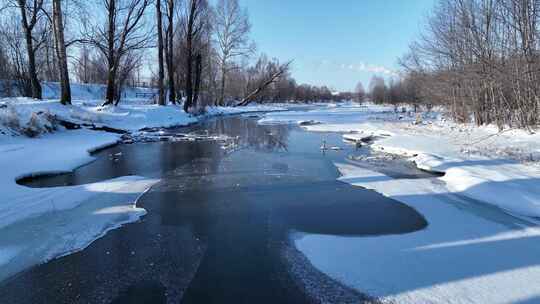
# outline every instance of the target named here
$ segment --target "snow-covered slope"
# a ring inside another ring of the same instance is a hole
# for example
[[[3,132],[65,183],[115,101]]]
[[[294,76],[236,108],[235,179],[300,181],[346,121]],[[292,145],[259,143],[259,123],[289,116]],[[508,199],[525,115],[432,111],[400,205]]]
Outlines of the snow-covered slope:
[[[105,84],[90,84],[70,83],[71,89],[72,99],[77,100],[102,100],[105,98],[106,86]],[[151,94],[156,94],[158,89],[139,87],[125,87],[122,91],[122,98],[130,100],[137,99],[143,101],[151,98]],[[42,82],[43,98],[56,100],[60,98],[60,84],[57,82]]]
[[[269,111],[278,111],[284,109],[279,107],[259,105],[232,108],[228,107],[207,107],[205,115],[195,116],[184,112],[181,106],[175,105],[159,106],[154,104],[134,101],[122,103],[118,106],[101,106],[102,101],[73,101],[73,105],[63,106],[57,100],[39,101],[27,98],[11,98],[7,99],[0,99],[0,103],[4,105],[0,110],[0,131],[6,134],[26,133],[43,133],[52,127],[48,118],[54,116],[70,122],[92,124],[98,126],[104,126],[132,132],[145,128],[184,126],[197,122],[208,117],[243,113]],[[35,129],[35,132],[25,131],[29,128]]]
[[[77,123],[85,123],[109,127],[132,132],[145,128],[183,126],[194,123],[209,116],[213,116],[265,111],[279,111],[285,108],[277,106],[268,106],[252,104],[246,107],[207,107],[204,115],[195,116],[185,113],[180,105],[157,106],[154,99],[157,90],[152,88],[132,87],[125,87],[122,92],[122,99],[118,107],[112,106],[102,107],[105,94],[106,86],[101,84],[71,84],[72,106],[61,106],[58,101],[60,94],[60,84],[55,82],[42,82],[43,100],[35,100],[30,98],[18,97],[0,98],[0,136],[8,134],[13,135],[23,134],[33,136],[52,131],[55,127],[51,122],[53,116]]]

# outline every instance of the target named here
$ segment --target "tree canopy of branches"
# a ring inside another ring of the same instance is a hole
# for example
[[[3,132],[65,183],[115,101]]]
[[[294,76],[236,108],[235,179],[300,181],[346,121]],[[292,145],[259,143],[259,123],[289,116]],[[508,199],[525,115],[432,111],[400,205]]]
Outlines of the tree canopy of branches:
[[[279,62],[268,62],[266,66],[263,67],[264,71],[262,75],[255,81],[256,85],[255,89],[246,96],[242,100],[238,105],[243,106],[248,104],[269,86],[274,83],[280,78],[284,76],[289,70],[290,64],[293,62],[288,62],[282,65],[279,64]]]
[[[149,47],[149,42],[151,35],[150,31],[145,25],[145,12],[149,6],[151,0],[98,0],[106,14],[106,20],[97,19],[92,21],[85,34],[86,40],[96,47],[106,58],[107,66],[107,85],[104,105],[119,103],[119,93],[118,80],[120,67],[125,66],[128,56],[139,50]]]
[[[186,64],[185,75],[186,100],[184,104],[184,111],[188,112],[191,107],[196,107],[199,95],[202,69],[202,52],[196,48],[196,44],[201,44],[201,39],[207,20],[207,11],[208,5],[205,0],[189,0],[186,8],[185,19],[185,32],[184,36],[186,41],[185,46],[185,60]]]
[[[386,102],[387,101],[388,93],[388,89],[385,82],[384,78],[378,76],[374,76],[371,80],[369,86],[370,95],[373,102],[381,104]]]
[[[366,92],[362,82],[358,82],[355,88],[355,92],[356,98],[355,98],[358,102],[362,102],[365,100],[366,96]]]
[[[217,54],[221,71],[221,79],[219,99],[219,104],[223,106],[225,95],[226,79],[229,71],[238,67],[233,61],[237,58],[247,56],[254,52],[255,48],[254,44],[249,41],[249,34],[251,26],[248,17],[247,12],[241,9],[237,0],[219,0],[215,10],[215,18],[214,25],[217,44]]]
[[[38,99],[42,99],[42,88],[38,76],[36,64],[36,52],[44,42],[44,38],[43,36],[39,38],[35,36],[34,30],[43,16],[43,10],[44,0],[16,0],[16,4],[21,13],[21,25],[23,29],[26,43],[27,59],[27,71],[31,89],[31,97]]]
[[[538,21],[540,17],[540,0],[439,0],[435,9],[429,18],[427,27],[420,39],[411,45],[409,53],[400,60],[406,73],[405,77],[410,79],[411,85],[421,98],[448,107],[452,115],[459,121],[473,121],[478,125],[494,123],[500,127],[513,126],[527,128],[538,125],[540,120],[540,29]]]

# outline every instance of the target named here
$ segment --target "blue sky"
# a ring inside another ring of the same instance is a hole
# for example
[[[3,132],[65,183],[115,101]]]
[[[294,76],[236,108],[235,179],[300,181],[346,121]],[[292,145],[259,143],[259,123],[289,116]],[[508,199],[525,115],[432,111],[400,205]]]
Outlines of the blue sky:
[[[242,6],[247,7],[253,27],[251,34],[260,51],[284,61],[294,58],[293,75],[298,82],[319,85],[325,84],[339,91],[352,90],[358,81],[363,81],[365,88],[374,74],[386,76],[398,68],[397,58],[406,52],[408,45],[419,35],[427,14],[434,6],[435,0],[239,0]]]

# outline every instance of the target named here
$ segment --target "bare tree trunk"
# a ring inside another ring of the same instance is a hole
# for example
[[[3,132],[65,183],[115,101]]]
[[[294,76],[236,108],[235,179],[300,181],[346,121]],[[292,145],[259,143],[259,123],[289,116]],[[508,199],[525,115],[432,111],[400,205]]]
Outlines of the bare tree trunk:
[[[161,2],[160,0],[156,0],[156,5],[157,25],[158,47],[158,63],[159,67],[158,78],[158,87],[159,91],[158,96],[158,105],[165,105],[164,81],[164,73],[163,50],[163,40],[162,25]]]
[[[188,19],[188,25],[186,38],[187,46],[187,54],[186,58],[187,62],[186,71],[186,101],[184,104],[184,111],[188,112],[190,107],[193,105],[193,79],[192,81],[193,73],[192,71],[193,67],[193,49],[194,23],[195,15],[197,7],[197,0],[191,0],[191,4],[190,11]]]
[[[196,59],[195,84],[194,95],[193,102],[193,106],[196,107],[200,91],[201,76],[202,70],[202,57],[200,53],[196,55]]]
[[[184,104],[184,112],[188,112],[190,107],[192,106],[193,97],[192,78],[192,63],[193,59],[192,58],[191,39],[188,35],[187,41],[188,39],[187,47],[188,49],[186,58],[187,62],[186,61],[187,66],[186,71],[186,100]]]
[[[43,77],[45,81],[57,81],[57,66],[55,60],[55,56],[57,56],[58,55],[54,54],[56,49],[56,40],[54,40],[52,45],[48,42],[50,41],[45,42],[43,47],[45,54],[44,53],[45,60],[45,64],[46,68],[44,70]]]
[[[115,40],[116,20],[115,16],[116,14],[116,1],[112,0],[108,9],[108,33],[107,40],[108,54],[107,52],[108,70],[107,84],[106,95],[106,100],[104,105],[110,105],[114,104],[116,87],[116,67],[114,50],[115,50],[114,44]]]
[[[36,66],[35,61],[35,52],[33,49],[33,44],[31,35],[32,34],[28,33],[25,35],[26,39],[28,58],[29,62],[28,63],[28,72],[31,84],[32,98],[42,99],[42,90],[37,74]]]
[[[173,59],[174,53],[174,46],[173,42],[174,30],[174,0],[167,0],[168,7],[168,24],[166,38],[166,48],[165,46],[166,58],[167,70],[168,78],[169,99],[174,105],[176,102],[176,91],[174,73]]]
[[[31,86],[31,97],[38,99],[42,99],[42,90],[37,74],[35,59],[35,50],[34,46],[32,33],[33,29],[37,22],[37,17],[38,13],[42,8],[43,0],[33,0],[32,13],[29,21],[27,15],[27,7],[28,5],[26,0],[17,0],[17,2],[21,12],[22,24],[24,31],[27,51],[28,59],[28,76],[30,80]]]
[[[109,63],[109,70],[107,78],[106,97],[105,103],[102,105],[110,105],[114,104],[115,99],[116,95],[116,70],[111,63],[110,65]]]
[[[226,84],[226,71],[225,62],[222,62],[221,75],[221,83],[219,101],[219,105],[224,105],[225,86]]]
[[[67,55],[65,41],[64,37],[63,18],[60,0],[53,0],[53,19],[55,35],[57,55],[59,63],[59,68],[61,91],[61,95],[60,102],[65,105],[67,104],[71,104],[71,91],[70,87],[68,67],[67,62]]]

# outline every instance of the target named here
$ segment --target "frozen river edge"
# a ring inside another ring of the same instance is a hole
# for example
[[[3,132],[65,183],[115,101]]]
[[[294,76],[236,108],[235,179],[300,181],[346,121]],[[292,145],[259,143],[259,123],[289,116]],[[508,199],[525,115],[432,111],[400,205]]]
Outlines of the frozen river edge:
[[[532,166],[495,153],[491,158],[469,150],[477,148],[470,144],[473,140],[462,141],[466,148],[456,142],[467,137],[494,138],[486,144],[492,147],[481,152],[498,152],[519,139],[519,145],[530,142],[529,149],[536,149],[536,136],[521,135],[513,140],[503,136],[490,136],[495,132],[483,129],[457,133],[448,126],[431,124],[416,126],[409,121],[395,121],[395,113],[358,107],[344,108],[315,110],[309,113],[279,113],[267,115],[261,123],[294,122],[312,120],[320,123],[303,127],[311,131],[353,133],[354,138],[376,137],[373,150],[410,157],[420,169],[435,172],[446,172],[445,176],[440,178],[408,179],[395,179],[380,173],[361,168],[352,162],[334,163],[343,176],[339,180],[357,186],[373,190],[410,206],[423,215],[429,223],[426,229],[408,234],[370,237],[343,237],[311,234],[293,235],[292,239],[297,247],[315,267],[336,280],[363,293],[374,296],[382,302],[397,303],[537,303],[540,299],[540,290],[535,282],[540,282],[540,271],[538,254],[540,247],[537,242],[540,232],[534,219],[540,211],[537,186],[538,169]]]
[[[108,232],[125,224],[136,221],[147,212],[136,206],[138,198],[160,180],[136,176],[126,176],[84,185],[43,188],[32,188],[16,184],[19,179],[31,176],[63,173],[70,172],[93,161],[92,153],[119,143],[121,135],[111,133],[81,129],[68,131],[60,130],[33,138],[0,134],[0,165],[3,169],[0,178],[3,192],[0,211],[0,282],[27,268],[83,249]],[[43,111],[77,122],[83,116],[101,124],[117,128],[124,127],[129,132],[136,132],[141,128],[151,128],[188,125],[214,117],[266,111],[284,110],[278,107],[252,106],[241,108],[224,108],[210,109],[208,113],[200,118],[188,116],[175,106],[160,107],[153,105],[127,105],[111,111],[101,111],[82,102],[69,108],[60,106],[55,102],[32,102],[18,99],[13,105],[11,113],[16,113],[20,122],[27,120],[36,112]],[[126,111],[126,115],[117,115],[122,111]]]

